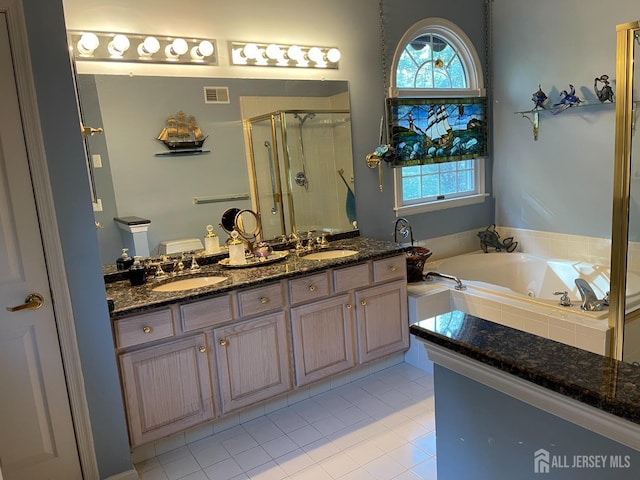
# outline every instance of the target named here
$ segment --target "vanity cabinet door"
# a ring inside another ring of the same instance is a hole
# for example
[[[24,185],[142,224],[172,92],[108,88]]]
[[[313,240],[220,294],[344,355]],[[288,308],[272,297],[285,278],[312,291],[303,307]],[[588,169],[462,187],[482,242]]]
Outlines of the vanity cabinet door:
[[[406,281],[396,281],[390,283],[368,288],[355,293],[357,342],[358,348],[358,359],[360,363],[367,362],[386,355],[407,349],[409,345],[409,330]]]
[[[206,339],[204,334],[198,335],[120,355],[120,362],[131,444],[135,446],[159,439],[198,424],[214,417],[214,405],[212,393]]]
[[[290,347],[288,331],[284,313],[280,312],[248,321],[240,322],[214,330],[216,356],[223,414],[292,389],[290,358]]]
[[[353,367],[355,363],[354,327],[350,295],[344,294],[336,297],[291,309],[291,318],[296,384],[301,386]]]

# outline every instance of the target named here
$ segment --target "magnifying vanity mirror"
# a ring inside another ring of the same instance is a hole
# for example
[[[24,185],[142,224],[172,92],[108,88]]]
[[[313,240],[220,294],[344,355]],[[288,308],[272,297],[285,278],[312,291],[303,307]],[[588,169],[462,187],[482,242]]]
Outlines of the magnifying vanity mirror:
[[[252,210],[246,209],[230,208],[223,213],[220,225],[229,235],[233,230],[237,231],[240,236],[251,244],[261,235],[261,222],[260,215]]]
[[[319,230],[333,233],[355,229],[351,135],[348,85],[347,81],[173,77],[95,74],[78,74],[78,90],[86,123],[104,129],[103,135],[88,138],[89,157],[93,167],[98,203],[95,219],[101,224],[98,235],[103,265],[113,263],[126,244],[126,233],[112,220],[117,217],[134,217],[149,220],[147,235],[150,255],[156,255],[160,242],[174,239],[203,238],[207,224],[217,225],[227,209],[252,210],[259,215],[254,219],[241,217],[246,232],[253,232],[258,224],[263,230],[262,239],[271,239],[295,231]],[[179,112],[192,116],[207,139],[200,152],[174,154],[156,139],[168,117]]]

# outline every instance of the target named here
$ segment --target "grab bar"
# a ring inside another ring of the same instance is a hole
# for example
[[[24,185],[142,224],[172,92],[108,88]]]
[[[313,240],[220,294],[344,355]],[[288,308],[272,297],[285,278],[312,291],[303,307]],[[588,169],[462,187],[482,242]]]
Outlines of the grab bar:
[[[277,204],[277,200],[276,183],[271,146],[270,141],[264,141],[264,145],[268,151],[269,161],[269,165],[271,181],[273,196],[273,206],[271,212],[274,216],[278,211]]]
[[[456,282],[456,286],[454,288],[457,290],[462,290],[467,288],[463,285],[460,279],[455,276],[438,272],[432,271],[427,273],[424,277],[425,281],[426,280],[431,276],[436,276],[445,279],[451,280],[455,282]]]

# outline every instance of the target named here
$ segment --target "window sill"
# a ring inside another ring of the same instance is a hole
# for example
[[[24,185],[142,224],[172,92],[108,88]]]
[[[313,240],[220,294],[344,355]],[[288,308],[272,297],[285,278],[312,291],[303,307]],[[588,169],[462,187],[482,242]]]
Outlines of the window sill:
[[[456,198],[406,206],[397,207],[394,209],[397,217],[401,216],[405,216],[423,213],[465,206],[474,204],[483,203],[484,201],[489,195],[488,193],[484,193],[460,198]]]

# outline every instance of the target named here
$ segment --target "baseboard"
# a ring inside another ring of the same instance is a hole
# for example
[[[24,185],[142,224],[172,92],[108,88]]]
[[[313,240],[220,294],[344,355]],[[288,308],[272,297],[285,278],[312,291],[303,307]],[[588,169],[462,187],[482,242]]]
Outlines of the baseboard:
[[[137,472],[134,468],[130,470],[126,471],[109,477],[104,480],[139,480],[139,477]]]

